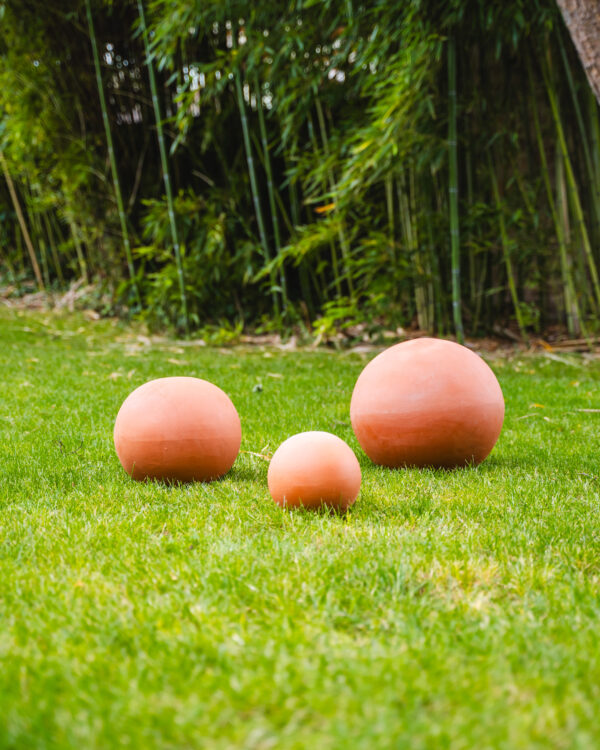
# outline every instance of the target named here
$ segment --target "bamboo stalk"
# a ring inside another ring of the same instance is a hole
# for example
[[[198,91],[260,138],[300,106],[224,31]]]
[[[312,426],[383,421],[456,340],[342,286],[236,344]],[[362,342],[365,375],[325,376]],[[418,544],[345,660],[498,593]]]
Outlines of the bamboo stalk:
[[[588,86],[587,91],[588,117],[590,133],[592,160],[592,181],[594,188],[594,196],[600,196],[600,121],[598,113],[598,104],[592,89]],[[595,242],[597,246],[600,242],[600,199],[597,197],[599,204],[597,215],[599,222],[595,228]]]
[[[573,105],[577,123],[579,128],[585,163],[591,178],[593,174],[591,154],[588,142],[586,129],[584,124],[583,117],[572,73],[567,57],[562,36],[559,32],[558,36],[559,48]]]
[[[51,254],[59,283],[64,284],[64,277],[63,275],[57,248],[55,242],[54,243],[55,238],[51,228],[47,213],[45,210],[42,214]]]
[[[418,327],[423,330],[427,330],[428,325],[426,303],[422,281],[423,271],[417,251],[417,245],[413,228],[413,223],[410,205],[410,198],[406,186],[406,180],[405,175],[401,173],[397,182],[398,196],[400,208],[399,214],[401,219],[404,232],[404,243],[409,253],[411,260],[414,265],[414,301],[416,310]]]
[[[102,80],[99,57],[91,9],[90,0],[85,0],[87,20],[93,55],[96,81],[99,96],[112,176],[122,235],[128,269],[136,302],[141,307],[141,299],[135,275],[127,224],[113,144]]]
[[[487,274],[488,258],[488,254],[486,253],[483,258],[479,279],[477,285],[477,295],[475,303],[475,309],[473,315],[473,331],[476,332],[481,312],[483,297],[483,291],[485,287],[485,283]]]
[[[38,214],[34,207],[34,199],[32,194],[31,187],[27,180],[22,181],[22,191],[24,198],[25,206],[32,235],[40,254],[42,275],[46,286],[49,287],[51,284],[46,244],[44,238]]]
[[[265,226],[258,189],[258,185],[252,152],[250,135],[246,112],[246,108],[241,83],[239,70],[236,70],[234,77],[238,108],[240,114],[244,144],[253,202],[262,246],[267,262],[271,261],[271,255],[267,238]],[[271,295],[272,295],[276,318],[280,321],[280,308],[279,299],[275,287],[275,281],[274,270],[270,272],[271,285]]]
[[[292,222],[295,229],[300,225],[300,208],[296,182],[292,179],[288,177],[288,187],[290,202],[290,207],[292,218]],[[293,163],[296,157],[297,145],[297,140],[294,139],[291,150],[290,155],[291,162]],[[286,173],[289,171],[289,166],[284,153]]]
[[[19,281],[16,269],[11,259],[7,247],[6,252],[2,252],[0,257],[6,265],[11,276],[16,286],[17,290],[21,291],[21,285]],[[6,245],[0,244],[0,249]]]
[[[283,154],[286,175],[288,175],[288,189],[292,222],[292,226],[289,230],[291,235],[300,224],[300,207],[296,182],[289,175],[289,164],[284,149]],[[307,306],[310,318],[314,316],[314,310],[310,288],[310,281],[308,272],[305,263],[301,262],[298,270],[299,272],[300,284],[303,298]],[[294,164],[297,148],[297,138],[294,136],[290,153],[290,160]]]
[[[395,216],[393,194],[393,175],[390,173],[386,173],[384,184],[385,185],[386,207],[388,223],[389,240],[393,258],[395,261]]]
[[[279,256],[281,252],[281,237],[276,204],[270,155],[266,126],[262,102],[262,94],[260,85],[257,77],[255,74],[255,86],[257,105],[257,109],[262,148],[264,157],[264,164],[267,181],[267,187],[274,237],[276,255]],[[283,304],[285,309],[288,304],[287,288],[284,267],[280,266],[279,277]]]
[[[335,244],[333,240],[330,240],[330,254],[334,276],[334,284],[338,297],[342,296],[341,284],[340,280],[338,260]],[[315,154],[319,154],[320,150],[316,137],[314,126],[311,113],[308,111],[307,120],[307,124],[309,135],[313,148]],[[323,187],[326,191],[326,185],[324,182]]]
[[[294,227],[287,212],[285,204],[281,196],[278,188],[275,188],[273,194],[276,206],[279,211],[279,215],[283,221],[284,224],[290,234],[294,231]],[[253,132],[251,132],[251,142],[254,144],[260,164],[265,168],[265,163],[262,145],[262,140]]]
[[[0,148],[0,163],[8,188],[25,243],[35,276],[38,288],[43,291],[45,288],[40,269],[35,253],[31,239],[11,176],[2,150]]]
[[[414,163],[411,163],[409,169],[409,187],[408,191],[409,209],[409,217],[411,224],[411,233],[413,237],[413,250],[421,280],[418,290],[421,301],[421,311],[422,323],[418,325],[429,332],[433,329],[434,321],[433,291],[431,281],[431,268],[429,264],[429,255],[421,253],[420,248],[418,218],[416,194],[415,169]]]
[[[388,240],[391,261],[395,268],[397,262],[396,231],[396,225],[394,193],[394,173],[388,172],[385,176],[384,182],[386,205],[386,209],[388,229]],[[391,296],[394,300],[398,300],[398,286],[394,284],[391,291]]]
[[[457,341],[462,344],[464,339],[461,305],[460,245],[458,194],[457,134],[457,91],[456,62],[456,44],[454,36],[450,36],[448,40],[448,86],[449,108],[448,143],[449,167],[449,191],[451,255],[452,291],[452,305],[454,325]]]
[[[27,273],[25,266],[25,259],[24,261],[25,254],[23,251],[23,233],[15,228],[15,241],[17,248],[17,256],[20,263],[20,272],[22,277],[26,277]]]
[[[431,262],[431,254],[429,250],[421,252],[422,241],[419,238],[419,210],[423,203],[422,196],[416,178],[416,171],[414,163],[411,163],[410,170],[410,187],[411,211],[415,224],[415,234],[418,251],[422,257],[426,275],[427,313],[427,330],[433,331],[435,326],[435,289],[433,281],[433,268]],[[417,201],[417,194],[420,196]]]
[[[560,117],[556,95],[551,85],[546,68],[544,70],[544,79],[553,117],[560,148],[563,156],[567,183],[571,192],[576,224],[580,233],[583,248],[590,274],[597,309],[600,308],[600,282],[585,222],[578,190],[567,147],[566,140]]]
[[[59,232],[55,231],[56,221],[50,222],[49,210],[40,210],[38,214],[41,236],[45,235],[56,276],[60,284],[64,284],[64,278],[58,249],[60,245],[60,241]],[[38,185],[36,185],[35,190],[38,200],[43,201],[43,194]],[[33,191],[31,192],[32,200],[32,209],[36,208],[33,202]]]
[[[597,238],[600,227],[600,193],[592,158],[590,146],[588,142],[588,135],[571,70],[564,45],[562,34],[558,32],[559,47],[568,85],[570,91],[577,123],[580,133],[580,142],[583,150],[584,160],[592,189],[591,204],[595,222],[595,234]]]
[[[354,299],[354,291],[352,278],[350,270],[350,251],[342,220],[340,223],[338,232],[344,267],[344,273],[348,287],[350,298]],[[315,104],[321,137],[323,145],[323,149],[326,159],[329,157],[330,151],[326,125],[322,107],[318,95],[315,98]],[[327,170],[332,195],[332,199],[337,205],[336,196],[336,182],[332,171],[329,166]]]
[[[598,112],[598,104],[593,91],[588,86],[588,105],[589,117],[591,125],[591,132],[594,175],[594,182],[597,187],[597,191],[600,192],[600,120]]]
[[[414,288],[414,301],[418,325],[423,330],[427,330],[429,326],[426,296],[423,284],[424,271],[418,251],[417,229],[413,221],[412,203],[410,193],[410,188],[407,189],[405,172],[400,172],[396,180],[397,194],[399,209],[399,216],[403,238],[403,243],[415,268],[413,276]]]
[[[426,222],[430,266],[432,270],[433,285],[434,321],[436,330],[438,334],[443,334],[445,326],[442,304],[442,298],[440,278],[439,260],[435,252],[435,244],[433,234],[433,223],[430,217]]]
[[[89,284],[89,278],[87,266],[81,243],[79,239],[77,228],[72,219],[68,218],[68,222],[75,247],[78,261],[82,278],[86,284]]]
[[[488,163],[493,192],[497,211],[501,237],[501,242],[505,264],[509,288],[520,332],[523,339],[528,342],[528,337],[522,315],[518,298],[515,280],[510,253],[510,243],[504,218],[504,213],[493,163],[490,153],[488,151]]]
[[[442,291],[443,288],[441,264],[439,255],[435,253],[433,234],[433,226],[431,220],[428,223],[428,232],[430,236],[432,262],[437,283],[436,304],[438,327],[441,332],[450,332],[453,327],[448,318],[447,306],[442,304],[445,300]],[[447,213],[447,208],[445,199],[448,193],[440,189],[438,174],[434,169],[430,167],[429,178],[430,176],[430,199],[432,212],[442,215]]]
[[[563,230],[569,252],[569,266],[572,270],[575,288],[580,296],[582,312],[581,319],[586,318],[587,308],[585,303],[589,301],[592,315],[595,316],[593,289],[589,290],[589,273],[587,269],[587,261],[581,238],[581,232],[577,231],[579,223],[571,218],[574,214],[574,203],[572,187],[566,178],[566,172],[563,154],[559,146],[555,154],[555,158],[558,212],[563,226]]]
[[[487,254],[484,256],[478,276],[477,269],[477,261],[474,247],[475,241],[479,239],[479,234],[474,238],[470,230],[467,238],[469,257],[469,282],[471,311],[471,322],[470,326],[473,333],[477,331],[481,309],[482,299],[486,273],[487,258]],[[471,148],[467,145],[466,152],[467,204],[470,211],[473,206],[473,171],[471,153]]]
[[[171,235],[176,264],[181,304],[182,317],[185,330],[189,331],[189,319],[183,266],[175,216],[174,204],[167,157],[155,75],[149,48],[148,35],[142,0],[137,1],[143,38],[146,61],[150,84],[153,107],[156,125],[162,172],[165,189]]]
[[[561,271],[563,278],[563,284],[567,329],[571,335],[578,335],[583,318],[579,311],[579,306],[574,284],[571,258],[568,255],[566,246],[570,241],[569,208],[565,180],[564,161],[559,147],[555,152],[556,211],[557,215],[557,232],[560,236],[565,247],[565,251],[560,253]]]
[[[469,222],[469,228],[467,236],[467,242],[469,265],[469,287],[471,304],[474,304],[476,293],[476,263],[473,239],[471,235],[471,222]],[[467,139],[465,153],[465,165],[467,193],[467,202],[468,210],[471,211],[473,206],[473,173],[470,142],[469,136]]]
[[[567,322],[567,328],[570,334],[576,334],[579,328],[586,337],[584,324],[581,315],[574,286],[563,229],[556,206],[551,185],[547,161],[540,124],[531,68],[531,64],[528,58],[528,72],[531,91],[532,110],[535,134],[542,168],[542,174],[558,243],[563,279],[563,289],[565,300],[565,310]]]

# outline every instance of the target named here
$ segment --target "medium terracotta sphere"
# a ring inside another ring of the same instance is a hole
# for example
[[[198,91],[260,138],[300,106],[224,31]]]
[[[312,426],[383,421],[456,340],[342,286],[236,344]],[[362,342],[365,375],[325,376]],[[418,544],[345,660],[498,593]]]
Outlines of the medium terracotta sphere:
[[[452,468],[481,462],[487,457],[498,439],[504,419],[504,401],[500,386],[492,370],[476,353],[454,342],[429,338],[420,338],[395,345],[378,355],[364,368],[357,381],[352,395],[350,413],[353,429],[362,448],[375,463],[390,467],[425,466]]]
[[[241,426],[238,414],[232,402],[225,392],[210,382],[195,377],[167,377],[150,381],[137,388],[126,398],[118,412],[114,428],[114,441],[117,454],[125,471],[135,480],[155,479],[181,482],[214,480],[228,472],[237,457],[241,441]]]
[[[315,509],[324,505],[343,511],[353,504],[359,492],[361,483],[361,470],[357,459],[351,448],[341,439],[330,433],[318,431],[311,431],[297,434],[284,441],[276,451],[271,460],[268,472],[268,487],[273,500],[282,507],[301,507]]]

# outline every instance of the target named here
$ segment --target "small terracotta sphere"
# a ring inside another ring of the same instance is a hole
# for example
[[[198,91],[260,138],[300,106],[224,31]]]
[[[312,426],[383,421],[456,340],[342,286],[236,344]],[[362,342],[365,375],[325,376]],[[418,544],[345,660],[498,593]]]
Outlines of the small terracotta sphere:
[[[237,457],[241,441],[241,426],[238,414],[232,402],[225,392],[211,383],[195,377],[167,377],[150,381],[137,388],[124,401],[118,413],[114,428],[114,441],[117,454],[125,471],[135,480],[155,479],[181,482],[214,480],[227,473]]]
[[[375,463],[390,467],[412,466],[455,467],[479,463],[487,457],[498,439],[504,419],[504,401],[500,386],[492,370],[479,356],[467,348],[453,342],[429,338],[420,338],[395,345],[378,355],[364,368],[357,381],[352,395],[350,411],[352,426],[362,448]]]
[[[343,511],[353,504],[359,492],[361,483],[361,470],[357,459],[351,448],[341,439],[330,433],[318,431],[311,431],[297,434],[284,441],[276,451],[271,460],[268,472],[268,487],[273,500],[282,507],[302,507],[310,509],[317,509],[324,505]]]

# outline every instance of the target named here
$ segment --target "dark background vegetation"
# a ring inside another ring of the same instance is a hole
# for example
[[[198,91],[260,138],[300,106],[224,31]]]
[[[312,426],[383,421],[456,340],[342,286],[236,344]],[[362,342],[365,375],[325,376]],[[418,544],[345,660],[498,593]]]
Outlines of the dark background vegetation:
[[[16,295],[31,287],[35,260],[39,266],[38,286],[59,290],[80,279],[91,285],[102,309],[143,316],[154,325],[193,330],[211,324],[230,328],[283,329],[296,325],[324,333],[349,324],[412,326],[438,334],[467,332],[470,336],[509,330],[526,337],[552,327],[587,337],[598,328],[600,289],[596,267],[600,257],[600,123],[598,107],[553,0],[375,2],[312,0],[262,3],[174,0],[112,2],[108,0],[0,0],[0,269]],[[92,43],[96,41],[104,104],[100,98]],[[164,146],[169,185],[163,181],[160,146]],[[118,184],[108,156],[112,140]],[[150,73],[156,78],[154,101]]]

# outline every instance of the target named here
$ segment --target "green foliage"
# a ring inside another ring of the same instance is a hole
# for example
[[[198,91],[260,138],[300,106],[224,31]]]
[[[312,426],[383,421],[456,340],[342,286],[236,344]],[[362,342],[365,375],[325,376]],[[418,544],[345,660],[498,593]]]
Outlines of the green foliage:
[[[315,320],[313,324],[314,331],[319,340],[325,340],[339,331],[352,326],[362,320],[362,316],[359,312],[357,302],[346,297],[341,297],[330,302],[325,303],[322,316]]]
[[[90,245],[104,239],[109,230],[107,226],[118,219],[103,165],[105,154],[95,149],[96,145],[88,130],[92,125],[92,110],[87,97],[94,103],[93,72],[82,66],[73,65],[71,59],[91,60],[91,53],[82,54],[81,34],[73,38],[69,47],[64,47],[64,34],[72,22],[68,14],[42,13],[40,7],[24,6],[20,3],[6,2],[0,32],[0,145],[10,163],[14,181],[31,185],[35,193],[43,198],[45,210],[55,211],[61,219],[68,215]],[[103,266],[108,271],[113,260],[114,244],[111,238],[106,238],[106,260],[111,261]],[[33,225],[29,231],[36,233]]]
[[[237,295],[252,273],[252,265],[255,248],[250,241],[231,248],[231,222],[225,210],[218,212],[219,199],[206,200],[188,190],[180,192],[173,202],[184,271],[190,320],[198,328],[205,319],[231,318],[242,313]],[[173,261],[168,200],[144,200],[145,212],[142,219],[142,232],[147,244],[134,249],[134,254],[141,262],[139,273],[145,302],[144,316],[155,325],[162,326],[176,325],[183,328],[184,321],[179,318],[180,308],[177,304],[180,294],[178,270]]]
[[[50,283],[65,284],[80,275],[112,284],[124,303],[133,304],[121,244],[130,233],[137,250],[135,277],[142,293],[142,315],[158,324],[185,328],[184,298],[193,328],[230,322],[283,328],[308,316],[313,323],[347,298],[364,315],[438,332],[457,329],[462,315],[467,333],[481,334],[499,325],[528,332],[563,323],[573,335],[588,334],[598,316],[600,242],[600,117],[554,1],[486,3],[481,0],[420,0],[416,3],[300,2],[247,3],[210,0],[155,0],[145,3],[148,48],[137,1],[90,0],[98,47],[105,106],[100,108],[84,1],[64,0],[56,6],[5,0],[0,35],[0,142],[19,194],[29,209],[28,221],[42,268]],[[1,190],[0,207],[13,224],[3,235],[5,265],[18,263],[23,243],[8,196]],[[115,202],[106,149],[103,108],[112,136],[123,201]],[[164,175],[166,196],[177,196],[169,238],[161,183]],[[198,206],[201,217],[193,219],[185,203]],[[449,39],[456,39],[456,56],[450,55]]]

